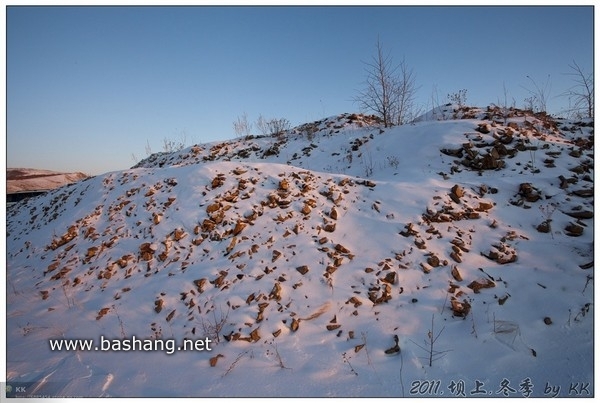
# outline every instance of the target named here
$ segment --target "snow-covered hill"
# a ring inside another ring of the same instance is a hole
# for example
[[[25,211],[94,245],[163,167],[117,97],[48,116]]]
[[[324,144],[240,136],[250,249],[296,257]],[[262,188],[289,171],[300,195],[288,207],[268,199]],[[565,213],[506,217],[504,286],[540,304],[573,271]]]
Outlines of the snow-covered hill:
[[[195,146],[174,154],[155,154],[132,169],[94,177],[10,208],[7,219],[7,383],[24,382],[39,394],[67,396],[407,396],[593,396],[593,123],[559,121],[514,110],[445,107],[410,125],[383,129],[373,117],[346,114],[301,126],[279,137],[248,138]],[[92,339],[91,349],[52,351],[49,341]],[[186,339],[199,351],[179,351]],[[130,351],[162,346],[164,351]]]

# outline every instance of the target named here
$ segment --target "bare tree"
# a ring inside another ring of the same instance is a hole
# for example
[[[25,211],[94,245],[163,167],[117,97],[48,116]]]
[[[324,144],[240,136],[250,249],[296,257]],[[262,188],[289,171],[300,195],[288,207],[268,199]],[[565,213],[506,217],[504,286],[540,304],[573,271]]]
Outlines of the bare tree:
[[[547,102],[550,95],[551,88],[550,75],[548,75],[546,82],[543,86],[539,84],[529,76],[526,77],[532,82],[534,88],[523,87],[531,96],[525,99],[526,109],[530,109],[534,112],[547,112]]]
[[[289,130],[291,125],[288,119],[283,118],[277,119],[273,118],[267,122],[267,126],[270,132],[270,135],[274,136],[281,137],[285,134],[285,132]]]
[[[261,132],[263,136],[266,136],[270,134],[268,126],[267,121],[262,115],[259,115],[258,120],[257,118],[256,125],[257,129]]]
[[[393,94],[397,97],[397,104],[396,102],[397,109],[395,113],[396,117],[396,123],[399,125],[405,124],[414,119],[413,113],[414,109],[414,104],[417,88],[415,85],[415,77],[412,69],[408,68],[404,59],[399,66],[400,71],[399,80],[396,87],[397,94]]]
[[[563,95],[569,97],[570,105],[569,113],[575,115],[583,115],[588,118],[593,118],[594,112],[594,81],[592,73],[586,75],[580,66],[573,60],[573,64],[568,66],[572,69],[572,73],[566,73],[574,77],[575,84],[566,91]]]
[[[171,152],[181,151],[186,146],[187,138],[185,131],[180,133],[179,140],[171,139],[165,137],[163,140],[163,151],[167,153],[173,153]]]
[[[234,130],[238,137],[247,137],[250,135],[252,128],[252,124],[248,122],[247,114],[245,113],[240,117],[238,117],[236,121],[233,122],[233,124]]]
[[[265,119],[261,114],[256,122],[256,126],[264,136],[274,136],[281,137],[286,131],[290,129],[291,124],[288,120],[284,118],[276,119],[277,118]]]
[[[394,65],[391,56],[384,54],[382,43],[378,40],[376,46],[376,54],[370,62],[365,62],[367,77],[365,81],[365,86],[353,100],[359,104],[361,108],[375,113],[382,119],[385,127],[403,123],[414,100],[415,93],[414,76],[412,71],[407,68],[405,61],[398,65]]]

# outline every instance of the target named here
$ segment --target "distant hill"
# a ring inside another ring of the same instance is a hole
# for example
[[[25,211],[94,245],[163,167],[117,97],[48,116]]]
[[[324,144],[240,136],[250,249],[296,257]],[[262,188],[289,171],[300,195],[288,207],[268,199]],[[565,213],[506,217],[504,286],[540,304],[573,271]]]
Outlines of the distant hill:
[[[54,189],[86,178],[89,176],[80,172],[69,173],[57,172],[48,170],[44,170],[24,168],[7,168],[7,194],[26,191],[49,190]]]

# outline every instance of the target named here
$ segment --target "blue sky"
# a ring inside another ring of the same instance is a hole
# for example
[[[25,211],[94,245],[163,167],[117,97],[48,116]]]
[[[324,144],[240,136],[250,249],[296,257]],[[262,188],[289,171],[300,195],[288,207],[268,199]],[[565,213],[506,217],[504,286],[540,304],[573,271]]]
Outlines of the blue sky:
[[[353,99],[365,78],[365,62],[373,56],[378,38],[396,63],[402,60],[413,70],[418,88],[417,102],[424,109],[431,108],[433,96],[445,103],[448,94],[467,88],[467,103],[484,106],[504,99],[504,87],[510,102],[522,107],[534,80],[540,86],[550,82],[548,109],[555,114],[565,107],[566,99],[557,96],[574,84],[568,65],[574,60],[588,73],[593,71],[593,7],[465,7],[139,7],[7,7],[6,12],[7,166],[85,172],[92,175],[134,166],[133,154],[139,159],[146,157],[146,143],[155,151],[161,151],[164,138],[187,141],[187,145],[234,138],[233,121],[246,112],[251,123],[259,117],[287,118],[293,126],[336,114],[359,111]]]

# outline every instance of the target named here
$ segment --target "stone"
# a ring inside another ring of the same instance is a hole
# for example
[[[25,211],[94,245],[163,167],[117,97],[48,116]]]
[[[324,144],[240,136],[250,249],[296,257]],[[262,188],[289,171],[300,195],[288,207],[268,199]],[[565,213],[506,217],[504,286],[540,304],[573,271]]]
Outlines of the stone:
[[[464,196],[464,188],[458,185],[454,185],[451,189],[451,193],[455,195],[456,197],[460,198]]]
[[[338,213],[334,206],[331,210],[330,214],[330,218],[334,220],[337,220],[338,218]]]
[[[565,230],[569,236],[581,236],[583,233],[584,229],[582,226],[572,223],[571,223],[565,227]]]
[[[305,275],[309,270],[308,266],[304,265],[303,266],[297,267],[296,270],[303,275]]]
[[[550,224],[549,220],[547,220],[543,222],[536,227],[537,231],[543,233],[549,233],[551,230]]]
[[[479,293],[479,290],[487,288],[491,288],[495,287],[495,283],[491,280],[487,278],[481,278],[471,282],[467,287],[472,289],[475,293]]]
[[[491,127],[489,123],[480,123],[475,130],[483,134],[489,134],[491,131]]]
[[[437,267],[440,265],[440,261],[438,257],[434,255],[431,256],[427,258],[427,263],[433,267]]]
[[[592,211],[582,210],[573,210],[575,211],[565,212],[565,214],[578,219],[589,219],[593,218],[594,215]]]
[[[459,282],[463,280],[461,275],[459,271],[457,266],[453,266],[453,267],[451,270],[451,274],[454,279]]]
[[[492,209],[493,208],[493,204],[491,203],[483,202],[479,202],[479,204],[477,208],[475,210],[480,212],[484,212]]]
[[[293,317],[292,322],[290,327],[293,332],[296,332],[299,328],[299,323],[300,323],[298,319],[294,318]]]
[[[397,279],[397,275],[396,272],[392,272],[394,271],[390,272],[380,281],[391,284],[395,284]]]
[[[453,297],[451,300],[451,308],[453,312],[454,316],[466,318],[465,317],[469,314],[471,307],[467,300],[463,300],[462,302],[457,299]]]

